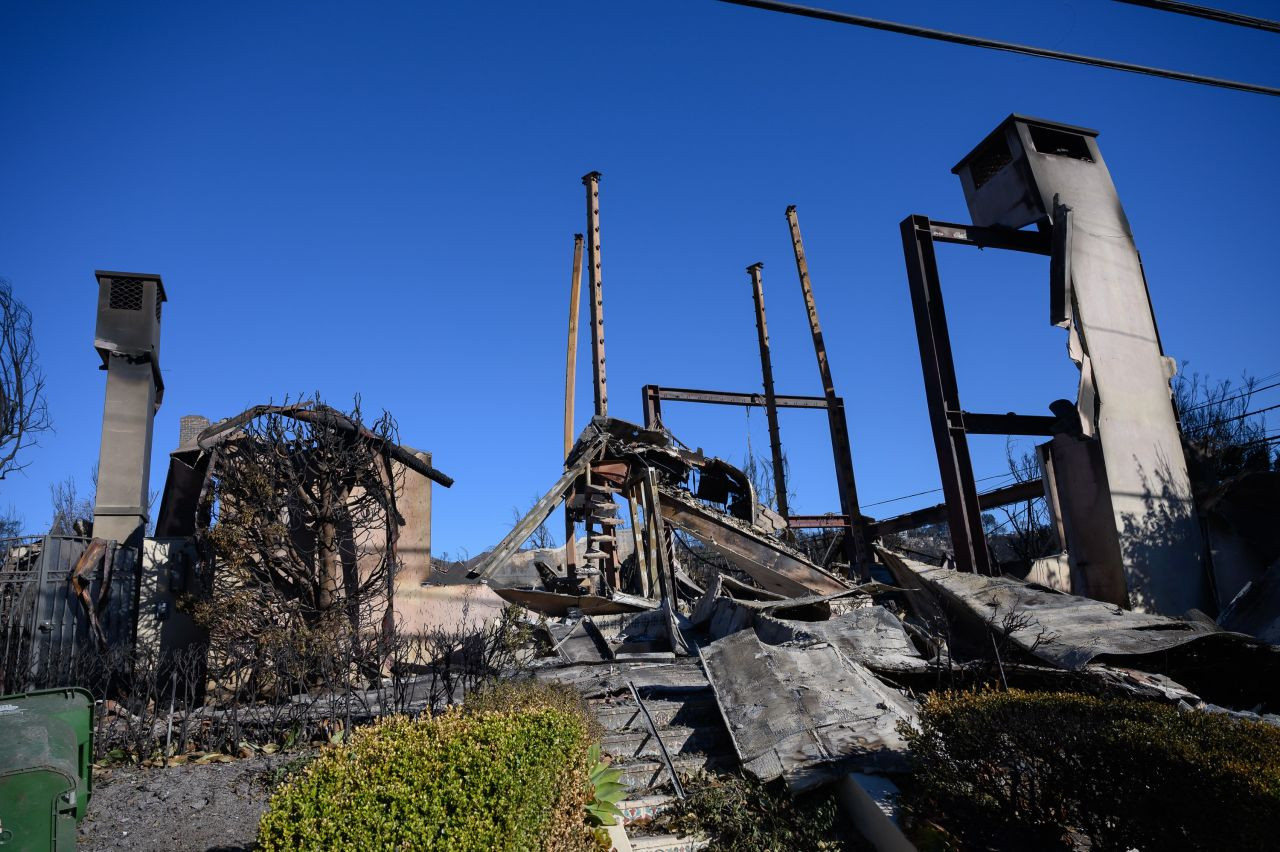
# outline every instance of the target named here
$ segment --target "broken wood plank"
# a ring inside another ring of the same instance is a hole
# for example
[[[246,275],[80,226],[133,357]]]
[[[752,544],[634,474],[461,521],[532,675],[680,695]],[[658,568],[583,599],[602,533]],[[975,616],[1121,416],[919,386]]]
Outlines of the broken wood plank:
[[[766,590],[790,597],[818,594],[833,594],[849,589],[850,585],[835,575],[822,569],[785,545],[672,489],[659,489],[659,500],[663,518],[730,560]]]

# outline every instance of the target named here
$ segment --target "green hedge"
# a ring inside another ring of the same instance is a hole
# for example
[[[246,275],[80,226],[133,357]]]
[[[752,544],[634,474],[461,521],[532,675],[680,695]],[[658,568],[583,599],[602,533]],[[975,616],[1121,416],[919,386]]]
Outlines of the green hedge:
[[[1250,850],[1275,849],[1280,841],[1280,728],[1141,701],[1106,699],[1070,693],[1029,693],[1025,692],[936,693],[923,702],[919,729],[903,729],[913,749],[914,774],[904,791],[904,804],[921,848],[974,847],[1002,849],[1065,848],[1079,842],[1071,834],[1088,836],[1093,849],[1187,850],[1212,849]]]
[[[356,732],[348,745],[328,750],[273,796],[260,824],[258,841],[262,850],[380,849],[487,850],[589,849],[592,836],[583,821],[583,806],[590,797],[586,784],[586,728],[580,716],[551,707],[533,706],[512,712],[449,713],[433,719],[390,718]]]

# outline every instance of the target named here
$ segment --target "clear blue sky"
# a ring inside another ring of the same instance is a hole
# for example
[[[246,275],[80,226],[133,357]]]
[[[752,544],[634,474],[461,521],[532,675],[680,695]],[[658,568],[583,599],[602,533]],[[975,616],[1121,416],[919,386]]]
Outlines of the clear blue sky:
[[[340,406],[360,391],[367,409],[391,409],[407,443],[428,450],[458,484],[435,492],[435,550],[478,553],[560,472],[564,342],[571,234],[584,229],[581,174],[600,169],[611,414],[639,421],[642,383],[753,391],[760,383],[746,265],[762,260],[779,392],[821,393],[782,212],[797,203],[838,389],[846,399],[863,504],[938,486],[897,226],[910,213],[964,221],[963,195],[949,168],[1010,111],[1094,127],[1138,238],[1167,352],[1218,378],[1280,371],[1274,201],[1280,193],[1280,100],[901,37],[696,0],[544,3],[18,3],[0,7],[0,272],[33,310],[56,432],[30,453],[27,474],[0,483],[0,506],[12,506],[35,532],[49,522],[48,484],[72,474],[85,485],[97,453],[104,380],[92,347],[96,268],[162,273],[169,293],[161,354],[168,394],[158,417],[152,488],[160,489],[180,414],[230,415],[251,404],[315,389]],[[1280,86],[1280,37],[1097,0],[901,4],[824,0],[832,8]],[[941,265],[966,408],[1034,413],[1076,389],[1062,331],[1049,327],[1043,260],[946,247]],[[768,451],[763,412],[669,405],[666,420],[684,441],[740,463],[748,445]],[[837,508],[823,417],[801,410],[781,417],[801,513]],[[1002,472],[1003,439],[975,439],[976,474]],[[581,359],[579,421],[590,415],[589,359]],[[1275,2],[1231,0],[1236,11],[1276,16]],[[937,501],[933,495],[868,510],[879,516]]]

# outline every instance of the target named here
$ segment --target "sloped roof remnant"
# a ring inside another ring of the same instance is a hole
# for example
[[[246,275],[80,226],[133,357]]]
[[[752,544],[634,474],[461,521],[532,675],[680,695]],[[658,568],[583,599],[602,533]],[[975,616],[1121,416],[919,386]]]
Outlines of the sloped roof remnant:
[[[1088,598],[1066,594],[1007,576],[991,577],[928,565],[893,554],[892,559],[925,588],[940,596],[946,603],[998,631],[1007,631],[1008,639],[1021,650],[1044,661],[1069,670],[1079,670],[1099,656],[1115,661],[1160,653],[1191,643],[1208,643],[1232,647],[1258,646],[1257,640],[1244,635],[1222,631],[1211,624],[1131,611]]]

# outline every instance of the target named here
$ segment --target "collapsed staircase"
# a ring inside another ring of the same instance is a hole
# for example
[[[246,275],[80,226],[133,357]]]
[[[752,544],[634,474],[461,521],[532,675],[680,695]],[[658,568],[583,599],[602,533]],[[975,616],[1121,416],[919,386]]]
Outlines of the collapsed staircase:
[[[586,695],[590,707],[603,729],[601,749],[622,772],[621,782],[629,788],[628,798],[617,805],[624,815],[623,826],[629,848],[638,852],[683,852],[700,848],[706,841],[648,829],[647,823],[677,795],[670,771],[685,777],[701,772],[729,771],[737,767],[737,756],[708,682],[697,657],[668,662],[619,662],[606,665],[565,667],[540,671],[539,678],[573,684]],[[626,852],[617,838],[614,847]]]

